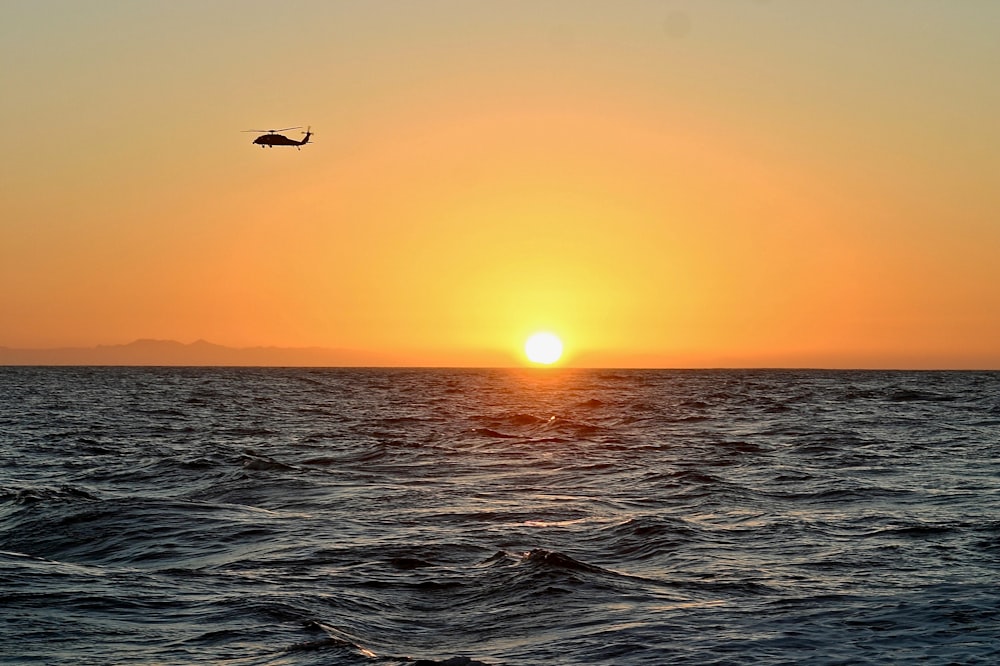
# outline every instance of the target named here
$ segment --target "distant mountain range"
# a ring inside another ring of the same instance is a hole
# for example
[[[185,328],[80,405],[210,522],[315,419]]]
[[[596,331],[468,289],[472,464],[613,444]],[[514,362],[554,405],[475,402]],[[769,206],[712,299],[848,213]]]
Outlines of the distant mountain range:
[[[113,365],[136,366],[275,366],[298,367],[362,367],[398,365],[390,356],[350,350],[313,347],[296,348],[262,347],[234,348],[199,340],[189,344],[168,340],[140,339],[127,344],[72,348],[32,349],[17,349],[0,347],[0,365]]]

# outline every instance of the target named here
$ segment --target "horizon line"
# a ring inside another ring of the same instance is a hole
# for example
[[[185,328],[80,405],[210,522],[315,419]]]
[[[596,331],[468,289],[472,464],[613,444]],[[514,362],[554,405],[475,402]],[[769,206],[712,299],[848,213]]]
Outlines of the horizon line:
[[[239,347],[210,342],[202,337],[190,342],[159,338],[138,338],[129,342],[86,346],[36,347],[31,348],[0,346],[0,367],[75,367],[216,368],[235,367],[250,368],[403,369],[518,369],[559,370],[782,371],[1000,372],[1000,365],[993,359],[977,363],[975,359],[946,359],[939,355],[930,356],[921,364],[917,358],[878,361],[869,353],[873,362],[850,364],[848,355],[843,355],[846,362],[810,362],[806,356],[799,361],[755,363],[722,357],[708,363],[635,363],[642,357],[650,361],[656,356],[647,352],[633,355],[618,354],[621,363],[615,363],[615,354],[595,350],[580,352],[578,364],[569,359],[550,366],[542,366],[516,361],[512,354],[507,362],[500,359],[502,352],[495,350],[463,351],[456,354],[478,354],[486,363],[452,362],[439,350],[426,352],[428,357],[437,359],[427,363],[412,362],[421,355],[413,350],[385,352],[340,347],[259,345]],[[610,363],[586,363],[588,356],[605,356]]]

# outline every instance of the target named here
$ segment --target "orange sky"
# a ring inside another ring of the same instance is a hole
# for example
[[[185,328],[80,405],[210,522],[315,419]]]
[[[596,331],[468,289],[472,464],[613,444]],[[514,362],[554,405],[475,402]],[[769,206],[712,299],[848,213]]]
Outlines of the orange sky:
[[[232,346],[321,346],[392,355],[408,365],[501,365],[522,363],[520,345],[536,329],[561,335],[568,365],[664,367],[745,366],[1000,368],[1000,43],[1000,3],[903,0],[866,2],[565,0],[528,1],[154,2],[133,3],[14,0],[0,5],[0,123],[6,134],[0,172],[0,346],[31,348],[124,343],[137,338],[205,340]],[[311,125],[317,142],[302,149],[258,149],[241,129]]]

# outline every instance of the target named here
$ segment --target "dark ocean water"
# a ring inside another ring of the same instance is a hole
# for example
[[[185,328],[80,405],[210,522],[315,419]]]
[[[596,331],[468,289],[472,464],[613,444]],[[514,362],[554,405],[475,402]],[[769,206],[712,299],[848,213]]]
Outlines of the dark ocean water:
[[[482,664],[1000,664],[1000,373],[945,372],[185,369],[6,367],[0,378],[0,663],[308,665]]]

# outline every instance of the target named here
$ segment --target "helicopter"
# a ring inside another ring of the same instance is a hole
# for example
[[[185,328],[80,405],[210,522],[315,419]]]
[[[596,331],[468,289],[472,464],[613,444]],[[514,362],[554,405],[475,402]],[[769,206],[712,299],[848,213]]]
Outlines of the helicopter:
[[[264,133],[254,139],[252,143],[260,145],[263,149],[264,147],[285,146],[294,146],[298,149],[309,142],[311,135],[311,125],[304,133],[304,137],[300,142],[278,133],[286,131],[300,128],[300,126],[273,130],[244,130],[244,132]]]

